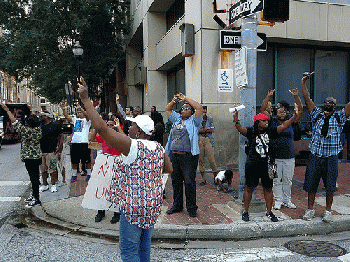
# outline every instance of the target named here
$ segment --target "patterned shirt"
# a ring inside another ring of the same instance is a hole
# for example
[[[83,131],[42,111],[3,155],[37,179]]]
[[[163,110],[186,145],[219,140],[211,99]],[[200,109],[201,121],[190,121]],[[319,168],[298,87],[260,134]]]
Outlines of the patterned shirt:
[[[22,124],[18,121],[16,121],[13,125],[14,129],[16,132],[21,134],[21,151],[20,153],[22,162],[26,159],[40,159],[42,156],[42,152],[40,146],[40,140],[42,136],[42,132],[40,127],[32,128],[27,127]]]
[[[319,108],[315,107],[310,114],[311,119],[312,123],[312,134],[311,141],[309,146],[311,153],[317,156],[322,157],[327,157],[337,155],[342,149],[342,145],[340,139],[340,135],[344,126],[346,120],[345,109],[335,113],[330,117],[329,124],[328,134],[325,138],[321,133],[321,130],[324,123],[325,115],[323,111]],[[339,117],[339,123],[335,116],[337,113]]]
[[[128,156],[121,155],[115,157],[115,161],[112,168],[113,175],[111,184],[107,199],[114,204],[120,204],[123,212],[128,222],[144,229],[151,228],[156,222],[161,212],[161,207],[163,198],[162,189],[162,175],[164,160],[164,149],[160,144],[154,141],[132,139],[130,150]]]

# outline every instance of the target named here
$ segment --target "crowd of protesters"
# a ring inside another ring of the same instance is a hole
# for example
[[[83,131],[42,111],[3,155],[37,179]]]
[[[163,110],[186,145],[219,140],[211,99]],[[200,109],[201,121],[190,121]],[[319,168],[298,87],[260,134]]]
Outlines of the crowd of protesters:
[[[196,203],[196,175],[198,167],[201,177],[200,187],[206,185],[205,161],[207,157],[213,176],[213,181],[219,191],[227,192],[231,185],[233,176],[232,170],[218,170],[214,156],[214,120],[206,114],[208,108],[181,93],[176,94],[165,108],[165,114],[171,127],[168,139],[164,139],[165,126],[162,114],[153,105],[150,115],[143,115],[139,106],[125,108],[125,113],[119,102],[119,95],[116,96],[116,112],[107,114],[102,112],[88,98],[88,87],[81,77],[78,91],[82,105],[76,103],[77,116],[72,116],[67,113],[64,102],[60,104],[65,119],[74,125],[70,140],[71,184],[76,181],[79,174],[79,167],[85,169],[86,181],[90,181],[94,160],[98,154],[106,154],[115,156],[107,199],[111,204],[120,207],[120,211],[114,213],[111,223],[120,222],[120,242],[121,256],[124,261],[139,259],[149,262],[151,239],[155,224],[159,215],[163,197],[162,181],[165,173],[170,173],[173,192],[173,205],[165,212],[169,215],[184,211],[183,197],[185,192],[186,200],[185,206],[190,217],[196,217],[198,207]],[[245,188],[243,196],[243,205],[242,220],[249,222],[249,208],[253,193],[256,187],[261,184],[266,205],[266,216],[273,222],[279,221],[271,209],[279,210],[283,206],[287,208],[296,209],[291,191],[295,165],[295,154],[294,141],[298,135],[299,121],[304,110],[297,88],[290,91],[295,101],[294,110],[290,111],[288,101],[279,101],[274,109],[270,100],[274,94],[274,90],[269,90],[262,104],[260,113],[254,116],[254,125],[250,127],[241,126],[238,110],[233,111],[233,123],[238,132],[247,138],[245,172]],[[326,191],[326,207],[322,219],[325,223],[333,220],[331,210],[338,174],[338,155],[342,150],[341,134],[346,121],[350,114],[350,103],[336,113],[336,99],[330,96],[325,99],[323,108],[316,107],[305,84],[315,73],[311,73],[301,78],[301,89],[304,101],[312,122],[311,137],[309,148],[311,152],[307,166],[303,189],[308,193],[308,205],[303,218],[310,221],[315,215],[314,206],[317,189],[322,178]],[[21,134],[21,158],[24,162],[32,184],[32,196],[25,200],[28,208],[40,204],[40,193],[49,190],[53,193],[57,192],[58,170],[62,175],[62,184],[66,183],[62,152],[67,141],[62,131],[62,123],[55,122],[50,114],[42,113],[39,118],[33,114],[28,115],[24,122],[18,121],[6,106],[2,105],[16,131]],[[98,210],[94,222],[100,222],[105,216],[105,210]],[[101,143],[101,148],[93,148],[91,143]],[[181,104],[179,112],[174,109],[177,104]],[[272,173],[271,166],[277,168]],[[50,176],[51,186],[47,183]]]

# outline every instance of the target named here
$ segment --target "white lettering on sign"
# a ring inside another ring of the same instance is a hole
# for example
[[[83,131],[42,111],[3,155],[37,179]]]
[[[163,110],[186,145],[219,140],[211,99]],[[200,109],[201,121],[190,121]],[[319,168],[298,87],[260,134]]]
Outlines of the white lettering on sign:
[[[238,36],[232,36],[226,35],[228,36],[224,36],[224,44],[240,44],[240,37]]]
[[[232,10],[231,15],[231,19],[235,19],[233,18],[236,17],[240,15],[240,14],[244,12],[251,11],[252,3],[254,1],[247,1],[249,2],[245,2],[238,6],[234,9]]]
[[[230,23],[232,23],[238,19],[263,10],[263,4],[262,0],[240,0],[240,1],[236,3],[230,8],[229,13],[229,17]]]

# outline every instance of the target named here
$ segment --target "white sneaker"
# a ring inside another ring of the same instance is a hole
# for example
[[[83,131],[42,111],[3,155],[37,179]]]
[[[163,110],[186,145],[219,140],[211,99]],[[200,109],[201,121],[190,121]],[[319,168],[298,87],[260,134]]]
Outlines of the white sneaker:
[[[328,223],[332,222],[332,212],[325,210],[324,215],[323,213],[322,221],[326,222],[324,223]]]
[[[52,185],[51,187],[51,191],[52,193],[57,192],[57,190],[56,185]]]
[[[296,209],[296,206],[290,201],[288,202],[283,203],[284,206],[291,209]]]
[[[307,209],[305,212],[304,216],[303,217],[304,220],[311,221],[313,217],[314,219],[315,215],[315,210],[311,210]]]
[[[277,210],[281,209],[282,203],[283,202],[275,201],[274,208],[276,210]]]
[[[49,188],[49,186],[48,185],[44,186],[46,185],[42,185],[41,187],[40,185],[39,192],[43,192],[48,190]]]

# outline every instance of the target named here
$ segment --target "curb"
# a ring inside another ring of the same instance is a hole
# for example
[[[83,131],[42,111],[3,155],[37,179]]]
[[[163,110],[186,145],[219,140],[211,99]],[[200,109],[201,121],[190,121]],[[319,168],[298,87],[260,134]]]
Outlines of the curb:
[[[262,221],[256,222],[245,222],[241,221],[229,224],[211,225],[188,225],[190,226],[156,224],[152,239],[191,240],[248,240],[264,238],[281,237],[288,237],[300,235],[322,235],[332,233],[345,231],[350,228],[350,215],[334,215],[332,223],[326,223],[322,221],[320,217],[315,218],[311,221],[306,221],[299,219],[280,221],[275,223]],[[40,220],[63,229],[69,230],[76,233],[88,235],[100,238],[106,238],[119,239],[118,231],[94,228],[63,221],[53,217],[46,213],[45,208],[38,206],[31,209],[33,216]]]

